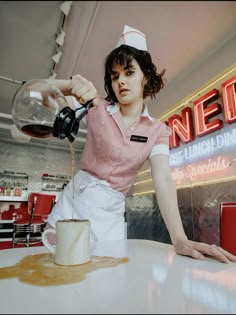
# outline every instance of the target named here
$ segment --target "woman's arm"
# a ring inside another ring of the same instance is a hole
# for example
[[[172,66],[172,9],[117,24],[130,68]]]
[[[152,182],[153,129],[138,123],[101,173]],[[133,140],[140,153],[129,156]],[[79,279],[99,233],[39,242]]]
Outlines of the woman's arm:
[[[177,197],[177,193],[175,185],[172,176],[169,164],[168,155],[153,155],[150,160],[151,164],[151,171],[156,195],[161,212],[167,228],[170,234],[171,240],[174,245],[180,240],[187,239],[187,237],[184,231],[182,221],[179,212]]]
[[[169,164],[169,156],[162,154],[152,155],[150,159],[153,182],[160,210],[170,235],[171,240],[177,253],[183,255],[190,256],[196,259],[204,259],[204,254],[215,257],[217,259],[225,263],[232,261],[236,262],[236,256],[232,255],[220,247],[203,243],[196,242],[188,240],[184,230],[178,207],[177,192]]]

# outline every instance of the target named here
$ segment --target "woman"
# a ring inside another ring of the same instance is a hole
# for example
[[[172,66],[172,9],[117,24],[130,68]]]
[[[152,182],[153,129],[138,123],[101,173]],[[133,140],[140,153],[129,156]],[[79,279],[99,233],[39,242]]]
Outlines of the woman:
[[[205,259],[205,254],[212,256],[225,263],[236,261],[236,257],[219,247],[188,240],[183,228],[178,207],[177,194],[169,163],[169,137],[171,133],[169,127],[149,115],[144,100],[149,97],[153,99],[164,85],[162,78],[164,71],[158,74],[149,53],[145,50],[126,41],[126,46],[122,43],[107,56],[105,64],[105,89],[107,93],[106,100],[99,96],[96,89],[92,83],[79,75],[72,76],[71,81],[63,80],[47,80],[61,89],[64,94],[75,96],[81,104],[85,104],[88,100],[93,100],[93,106],[89,111],[86,117],[88,131],[86,144],[80,162],[80,170],[74,179],[74,200],[72,196],[72,182],[70,182],[61,194],[59,199],[49,217],[47,227],[55,227],[56,220],[74,218],[89,219],[91,223],[91,237],[92,241],[118,239],[124,239],[124,223],[125,197],[142,165],[149,159],[151,167],[151,172],[159,207],[176,251],[178,254],[190,256],[196,259]]]

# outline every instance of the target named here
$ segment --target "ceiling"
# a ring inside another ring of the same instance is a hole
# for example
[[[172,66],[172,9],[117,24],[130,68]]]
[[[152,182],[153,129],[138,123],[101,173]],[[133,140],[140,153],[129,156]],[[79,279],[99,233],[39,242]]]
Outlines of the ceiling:
[[[105,56],[114,48],[123,30],[125,24],[140,30],[146,34],[148,49],[159,72],[164,68],[166,69],[165,81],[166,89],[200,64],[213,51],[220,47],[229,38],[236,33],[236,1],[115,1],[73,1],[68,15],[63,24],[64,13],[59,9],[63,1],[0,1],[0,41],[1,45],[0,54],[0,142],[19,142],[12,137],[11,127],[13,123],[11,116],[11,105],[14,94],[20,86],[19,82],[37,78],[48,78],[54,71],[59,79],[68,79],[73,74],[79,73],[94,83],[100,95],[104,95],[103,82],[103,68]],[[25,144],[42,146],[49,145],[58,149],[69,149],[68,141],[55,138],[45,139],[32,138]],[[62,25],[66,33],[64,45],[60,48],[56,42],[56,38],[60,31]],[[150,101],[150,111],[152,115],[157,117],[164,109],[153,105]],[[80,153],[83,147],[86,134],[81,139],[74,141],[75,149]],[[61,58],[56,65],[51,57],[58,51],[62,52]]]

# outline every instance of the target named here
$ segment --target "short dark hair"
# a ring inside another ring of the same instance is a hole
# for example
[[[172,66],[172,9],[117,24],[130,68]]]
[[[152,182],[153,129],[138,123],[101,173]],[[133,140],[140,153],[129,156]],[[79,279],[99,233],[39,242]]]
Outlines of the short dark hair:
[[[164,85],[162,77],[165,72],[165,68],[161,73],[157,73],[156,66],[153,64],[151,56],[147,51],[137,49],[133,47],[126,45],[121,45],[113,50],[109,53],[105,60],[105,64],[104,87],[107,94],[106,100],[112,103],[114,103],[118,101],[114,92],[112,88],[112,83],[111,76],[113,73],[113,69],[114,65],[120,65],[129,67],[133,59],[137,61],[146,79],[146,83],[144,87],[143,98],[150,96],[152,100]]]

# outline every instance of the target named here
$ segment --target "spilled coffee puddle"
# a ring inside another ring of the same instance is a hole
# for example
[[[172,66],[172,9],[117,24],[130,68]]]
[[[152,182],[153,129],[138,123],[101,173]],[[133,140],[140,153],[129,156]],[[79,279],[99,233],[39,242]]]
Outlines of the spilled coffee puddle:
[[[85,279],[87,274],[101,268],[108,268],[120,265],[129,261],[127,257],[122,258],[118,258],[106,256],[92,256],[90,262],[84,264],[72,266],[61,266],[54,264],[54,256],[50,253],[41,254],[26,256],[13,266],[6,267],[0,268],[0,280],[4,279],[17,278],[22,282],[32,285],[39,286],[43,286],[60,285],[73,283],[77,283]]]

